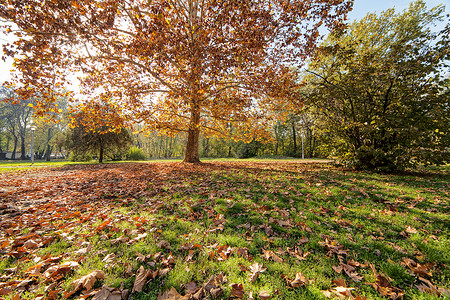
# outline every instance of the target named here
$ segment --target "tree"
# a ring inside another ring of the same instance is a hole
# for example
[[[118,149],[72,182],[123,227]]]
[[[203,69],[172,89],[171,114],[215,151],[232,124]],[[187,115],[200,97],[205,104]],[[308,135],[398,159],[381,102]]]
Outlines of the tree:
[[[397,15],[393,8],[378,15],[369,14],[361,20],[353,23],[345,33],[330,35],[310,65],[306,79],[306,96],[321,114],[336,140],[343,142],[338,146],[341,160],[357,167],[381,170],[400,170],[418,163],[444,163],[449,161],[448,143],[449,127],[449,94],[446,90],[442,74],[449,70],[449,24],[440,32],[433,33],[428,26],[442,17],[445,8],[441,5],[427,11],[423,1],[417,1],[410,4],[410,8]]]
[[[115,110],[109,106],[91,106],[89,111],[86,113],[82,111],[72,115],[71,129],[68,134],[67,139],[67,147],[71,150],[75,156],[84,157],[89,154],[98,155],[98,159],[99,163],[103,163],[104,156],[108,156],[114,160],[119,158],[127,152],[132,142],[131,136],[128,130],[122,127],[117,128],[116,124],[114,126],[106,124],[99,126],[99,119],[93,119],[93,110],[97,111],[97,117],[100,118],[103,116],[111,116],[110,119],[114,120]]]
[[[59,140],[61,140],[61,137],[67,129],[68,117],[67,97],[57,99],[56,107],[58,108],[58,112],[51,113],[44,116],[34,118],[34,126],[36,126],[35,136],[35,140],[36,150],[39,154],[39,158],[44,158],[48,161],[50,161],[50,157],[53,150],[56,145],[61,151],[61,147],[57,146],[62,146]]]
[[[13,136],[14,142],[14,147],[12,155],[12,159],[15,159],[15,155],[18,143],[20,138],[20,145],[21,155],[20,159],[25,160],[26,156],[25,141],[29,123],[33,114],[33,104],[35,99],[32,97],[25,99],[22,98],[17,95],[14,90],[5,87],[1,87],[0,92],[0,101],[4,101],[1,117],[6,124],[7,131]]]
[[[0,17],[16,25],[3,25],[4,33],[15,33],[17,41],[5,47],[5,54],[16,57],[16,67],[21,73],[21,82],[25,83],[22,94],[27,95],[37,88],[47,97],[37,105],[41,112],[53,109],[55,86],[64,85],[68,67],[85,75],[82,81],[84,92],[99,102],[114,101],[125,119],[138,123],[146,123],[149,130],[158,130],[164,133],[185,132],[187,136],[185,162],[198,162],[199,132],[220,137],[228,135],[228,124],[232,123],[238,137],[247,140],[268,134],[266,129],[273,118],[271,112],[286,109],[286,99],[299,100],[293,94],[296,84],[291,75],[292,66],[300,66],[313,51],[321,27],[334,28],[341,27],[347,11],[351,8],[352,0],[319,0],[297,1],[266,0],[262,1],[246,0],[233,1],[211,0],[168,0],[140,1],[117,0],[97,1],[93,0],[27,1],[5,0],[0,9]]]

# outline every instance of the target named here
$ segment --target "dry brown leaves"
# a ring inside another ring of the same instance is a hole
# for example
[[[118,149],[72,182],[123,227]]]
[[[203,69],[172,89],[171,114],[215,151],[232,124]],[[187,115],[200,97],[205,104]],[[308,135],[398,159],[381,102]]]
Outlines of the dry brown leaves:
[[[114,299],[125,298],[126,290],[107,287],[93,290],[94,284],[105,277],[102,271],[98,270],[75,280],[71,291],[60,291],[61,283],[82,265],[87,256],[92,255],[93,245],[86,240],[95,234],[114,245],[119,244],[132,245],[140,241],[152,239],[161,252],[151,255],[136,254],[135,261],[147,265],[134,270],[129,263],[123,276],[135,278],[131,295],[142,291],[147,283],[157,277],[165,277],[173,268],[176,260],[169,252],[175,247],[160,237],[161,227],[142,217],[126,217],[113,213],[117,205],[127,205],[144,196],[147,202],[137,207],[156,212],[160,209],[175,210],[172,205],[159,200],[159,196],[168,196],[177,191],[192,192],[207,196],[212,200],[225,192],[211,187],[215,185],[210,179],[202,177],[201,184],[194,184],[194,179],[204,172],[252,169],[254,165],[228,162],[192,166],[173,163],[163,164],[129,164],[82,166],[72,166],[55,169],[30,170],[11,177],[0,174],[0,184],[4,187],[0,192],[0,255],[22,262],[34,262],[23,273],[23,278],[17,279],[15,268],[5,269],[0,289],[0,296],[14,297],[16,291],[32,290],[40,285],[46,285],[45,297],[52,299],[62,294],[68,297],[76,293],[82,293],[80,297],[92,296],[96,299]],[[182,253],[182,259],[189,264],[205,253],[213,260],[221,262],[229,260],[231,256],[243,257],[245,264],[236,265],[248,278],[249,283],[257,282],[258,276],[267,270],[260,262],[264,260],[283,263],[294,257],[296,261],[309,259],[310,252],[305,252],[299,247],[309,243],[309,237],[302,236],[294,246],[270,251],[268,246],[261,250],[260,256],[252,257],[247,248],[235,248],[217,243],[210,245],[200,245],[190,240],[176,250]],[[260,225],[241,224],[236,227],[245,231],[244,238],[251,242],[255,233],[263,233],[269,245],[274,238],[285,237],[277,228],[289,229],[298,228],[308,235],[314,232],[305,222],[294,223],[289,209],[271,208],[255,204],[251,209],[266,217],[268,222]],[[180,295],[174,287],[161,294],[157,299],[188,299],[219,298],[225,285],[229,287],[234,298],[250,297],[251,291],[246,296],[243,284],[226,284],[225,276],[217,275],[210,278],[206,283],[185,283],[185,296]],[[329,256],[337,256],[340,264],[332,267],[337,273],[344,274],[357,284],[364,279],[359,272],[368,265],[348,258],[350,251],[336,241],[333,237],[324,235],[320,244]],[[225,230],[228,225],[225,215],[217,213],[212,205],[207,205],[201,200],[192,204],[191,209],[179,219],[193,221],[207,217],[211,224],[205,234],[217,234]],[[406,257],[402,262],[409,272],[416,277],[415,287],[423,292],[438,295],[449,295],[448,291],[432,284],[433,265],[418,263]],[[369,284],[381,295],[393,299],[403,298],[403,291],[393,286],[385,275],[376,272],[372,265],[375,281]],[[60,240],[76,247],[75,251],[56,257],[38,255],[39,251],[55,241]],[[333,296],[361,299],[344,281],[334,280],[334,287],[324,293]],[[291,288],[302,288],[311,282],[299,271],[293,280],[284,276],[287,286]],[[116,253],[101,253],[106,269],[117,263]],[[284,164],[260,163],[257,168],[273,170],[293,168]],[[336,225],[349,228],[355,226],[337,213]],[[137,229],[120,229],[114,224],[126,220]],[[320,215],[330,215],[330,208],[320,207],[313,211]],[[403,232],[406,236],[419,232],[409,225]],[[79,234],[74,229],[84,225],[89,234]],[[261,292],[256,297],[268,300],[272,295],[267,292]],[[398,210],[391,207],[382,214],[398,214]],[[392,242],[392,247],[400,252],[406,252]],[[251,189],[244,191],[251,198]],[[23,228],[29,229],[29,233],[23,234]],[[267,217],[270,213],[277,217]],[[349,234],[350,241],[354,238]]]
[[[373,274],[375,278],[375,282],[373,283],[367,283],[370,285],[376,290],[380,293],[379,294],[390,299],[402,299],[404,295],[404,293],[402,290],[391,285],[390,281],[387,276],[384,275],[380,273],[377,273],[374,266],[370,265],[371,268],[373,272]]]

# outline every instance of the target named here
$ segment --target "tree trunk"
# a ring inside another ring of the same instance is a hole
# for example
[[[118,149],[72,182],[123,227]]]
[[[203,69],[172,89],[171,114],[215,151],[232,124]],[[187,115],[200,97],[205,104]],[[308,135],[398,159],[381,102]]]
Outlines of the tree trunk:
[[[104,153],[103,145],[101,144],[100,143],[99,156],[99,163],[103,163],[103,159]]]
[[[13,151],[11,157],[12,160],[15,160],[16,158],[16,153],[18,141],[18,139],[15,135],[14,140],[14,146]]]
[[[309,157],[314,157],[314,153],[313,138],[312,130],[310,129],[307,130],[309,145],[309,150],[308,148],[309,152],[308,150]]]
[[[50,161],[50,157],[51,153],[53,147],[50,147],[50,143],[49,145],[51,138],[51,128],[48,128],[47,137],[47,149],[45,155],[46,161]]]
[[[171,157],[173,156],[174,150],[173,148],[174,144],[174,138],[172,137],[170,137],[169,143],[169,147],[168,156]]]
[[[205,157],[209,157],[209,138],[204,138],[203,141],[203,156]]]
[[[189,129],[188,130],[188,135],[187,139],[185,156],[183,162],[188,163],[196,163],[200,162],[199,157],[199,137],[200,129],[199,131],[200,119],[200,110],[198,106],[192,105]]]
[[[25,136],[23,135],[21,135],[21,155],[20,159],[22,160],[26,160],[27,158],[26,159],[25,143]]]
[[[278,128],[278,124],[275,124],[275,131],[274,129],[275,133],[276,144],[275,147],[275,154],[273,155],[278,155],[279,141]]]
[[[292,126],[293,138],[293,145],[294,149],[293,150],[295,156],[297,152],[297,147],[296,132],[295,124],[296,123],[292,122]]]
[[[49,143],[48,145],[47,143],[47,149],[45,155],[45,157],[46,161],[50,161],[50,158],[53,146],[52,148]]]

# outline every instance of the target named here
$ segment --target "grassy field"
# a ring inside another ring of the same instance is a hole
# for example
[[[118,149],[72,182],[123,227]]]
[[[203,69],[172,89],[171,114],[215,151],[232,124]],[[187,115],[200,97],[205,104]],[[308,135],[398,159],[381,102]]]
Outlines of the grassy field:
[[[423,169],[420,173],[383,175],[347,170],[324,163],[289,160],[265,161],[209,161],[200,165],[188,165],[176,162],[59,165],[0,173],[0,299],[86,299],[92,295],[95,299],[188,299],[329,299],[439,299],[450,296],[450,168]]]

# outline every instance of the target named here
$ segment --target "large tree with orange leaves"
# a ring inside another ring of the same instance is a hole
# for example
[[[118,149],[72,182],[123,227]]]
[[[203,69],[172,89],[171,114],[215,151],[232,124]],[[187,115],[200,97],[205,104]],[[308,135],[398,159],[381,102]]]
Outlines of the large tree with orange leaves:
[[[42,112],[54,109],[55,89],[64,85],[71,72],[81,71],[83,92],[89,95],[89,101],[108,102],[118,108],[121,117],[120,124],[124,121],[145,124],[148,129],[157,129],[169,133],[184,131],[188,134],[185,162],[198,162],[198,139],[200,132],[224,136],[234,132],[241,140],[253,136],[264,136],[267,125],[276,112],[284,111],[295,102],[285,100],[295,98],[296,83],[290,73],[293,66],[299,67],[314,50],[320,27],[336,28],[340,26],[352,4],[352,0],[237,0],[233,1],[213,0],[2,0],[0,16],[5,22],[2,27],[5,33],[15,34],[18,40],[4,47],[5,54],[16,57],[15,67],[19,70],[23,95],[32,95],[38,89],[44,100],[35,107]]]

